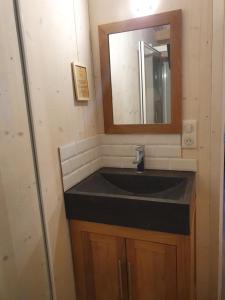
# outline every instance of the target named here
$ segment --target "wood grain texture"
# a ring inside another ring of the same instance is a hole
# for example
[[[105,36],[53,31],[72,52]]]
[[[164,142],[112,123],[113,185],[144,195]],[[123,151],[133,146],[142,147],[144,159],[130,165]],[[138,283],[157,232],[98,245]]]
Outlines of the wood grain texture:
[[[119,237],[90,232],[91,231],[73,231],[74,227],[71,225],[71,234],[76,236],[75,240],[73,243],[73,250],[75,261],[75,272],[77,275],[77,291],[78,299],[83,300],[83,299],[88,300],[127,300],[128,298],[127,290],[126,269],[125,240]]]
[[[164,244],[148,242],[137,240],[128,239],[126,242],[127,248],[127,256],[130,275],[131,280],[129,282],[130,299],[147,300],[177,300],[177,286],[176,253],[177,251],[176,246],[171,246]]]
[[[35,172],[33,153],[31,144],[30,133],[26,99],[24,88],[24,78],[21,69],[20,51],[18,43],[18,34],[15,21],[14,1],[2,0],[0,3],[0,29],[0,35],[1,39],[0,46],[0,144],[0,232],[1,239],[0,246],[0,299],[19,299],[46,300],[50,298],[50,292],[48,278],[48,263],[46,257],[46,245],[43,236],[42,219],[40,213],[40,200],[37,188],[37,179]]]
[[[124,294],[126,290],[122,283],[122,270],[119,270],[118,265],[121,262],[124,266],[125,254],[125,247],[124,240],[116,237],[97,234],[91,233],[84,233],[83,236],[84,254],[85,266],[85,270],[87,277],[86,287],[88,295],[87,299],[105,300],[106,299],[112,300],[121,299],[121,295],[125,296]]]
[[[224,31],[225,7],[225,2],[222,0],[213,1],[213,32],[212,55],[212,83],[211,112],[211,190],[211,204],[210,208],[211,214],[211,230],[212,236],[210,245],[211,247],[212,259],[210,276],[210,280],[212,288],[212,299],[221,298],[221,285],[225,283],[222,281],[222,269],[223,261],[225,258],[222,253],[223,245],[223,224],[225,216],[223,210],[224,166],[224,128],[225,116],[224,112],[225,104],[224,98],[225,94],[225,87],[224,83],[225,77],[225,72]]]
[[[97,299],[104,299],[102,295],[110,291],[110,295],[114,295],[114,299],[121,299],[120,292],[120,280],[118,270],[118,258],[122,263],[122,273],[123,299],[127,299],[129,293],[129,300],[191,300],[195,300],[195,261],[193,257],[195,251],[194,240],[194,226],[190,236],[186,236],[145,230],[87,222],[83,221],[71,220],[70,225],[76,278],[78,295],[78,300]],[[117,283],[112,292],[113,283]],[[106,272],[111,273],[105,278]]]
[[[182,124],[181,123],[182,118],[181,101],[182,96],[181,79],[181,72],[182,68],[181,57],[181,51],[182,17],[181,10],[177,10],[169,12],[140,18],[132,19],[120,22],[112,23],[99,26],[99,42],[101,67],[102,89],[103,100],[104,122],[105,133],[118,134],[118,133],[122,134],[147,133],[181,133]],[[108,36],[109,34],[140,29],[163,25],[167,24],[170,24],[170,29],[171,35],[170,39],[171,45],[171,111],[172,115],[170,124],[155,124],[133,125],[115,125],[113,122],[113,115],[112,92],[111,80],[110,61]]]
[[[80,0],[60,2],[50,1],[46,2],[38,1],[33,2],[22,0],[20,2],[22,17],[22,24],[25,46],[30,88],[35,135],[37,150],[45,219],[48,235],[49,252],[54,279],[55,299],[75,300],[75,292],[70,242],[67,222],[64,211],[64,202],[58,151],[58,147],[73,141],[77,141],[95,135],[97,130],[96,113],[96,106],[95,101],[90,101],[88,105],[80,103],[74,101],[71,68],[71,62],[82,63],[88,67],[88,80],[91,98],[95,99],[89,31],[88,0]],[[37,50],[36,44],[40,45]]]

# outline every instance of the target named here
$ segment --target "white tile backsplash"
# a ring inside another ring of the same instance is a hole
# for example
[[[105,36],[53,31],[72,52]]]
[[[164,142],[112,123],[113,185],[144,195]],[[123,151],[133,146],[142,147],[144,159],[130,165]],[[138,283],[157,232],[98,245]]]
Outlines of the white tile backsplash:
[[[62,163],[62,171],[63,175],[66,175],[73,172],[83,166],[94,160],[95,160],[100,157],[100,148],[98,147],[96,147],[92,149],[84,152],[84,153],[79,154],[63,162]]]
[[[145,161],[145,166],[147,169],[170,170],[170,160],[167,158],[151,158],[147,157]]]
[[[132,168],[134,167],[133,162],[134,158],[132,157],[128,157],[122,156],[124,157],[114,156],[103,156],[102,159],[102,165],[105,167],[109,167],[126,168]]]
[[[197,160],[195,159],[171,159],[170,162],[170,169],[173,170],[184,171],[182,170],[189,171],[197,171]]]
[[[90,162],[73,172],[65,176],[63,176],[63,181],[64,191],[65,191],[72,187],[76,184],[90,175],[100,168],[101,168],[101,159],[97,159],[95,160]]]
[[[81,153],[90,149],[94,148],[99,147],[99,135],[97,135],[80,141],[78,141],[76,146],[77,148],[77,153]]]
[[[146,156],[155,157],[162,157],[166,158],[171,157],[178,158],[176,157],[181,157],[181,147],[178,145],[171,146],[167,145],[159,146],[154,146],[146,145],[145,148],[145,154]],[[101,152],[103,156],[123,156],[134,157],[135,155],[135,151],[136,145],[102,145],[101,148]]]
[[[122,145],[135,145],[139,144],[150,145],[181,145],[181,139],[180,135],[135,135],[137,134],[131,135],[116,135],[118,134],[113,135],[109,135],[101,134],[100,137],[100,144],[103,145],[115,145],[113,144]]]
[[[59,147],[61,161],[64,161],[76,155],[76,144],[75,142],[73,143],[67,144],[63,146]]]
[[[101,152],[102,156],[117,156],[122,157],[120,156],[134,157],[135,155],[135,145],[101,145]]]
[[[101,167],[101,151],[99,143],[99,136],[95,136],[77,142],[68,144],[63,146],[59,148],[61,167],[63,180],[64,192],[70,188]]]
[[[149,169],[181,170],[192,171],[197,171],[197,161],[194,159],[182,159],[181,143],[181,139],[180,135],[109,135],[101,134],[89,138],[60,147],[60,157],[62,170],[64,189],[65,191],[75,185],[98,169],[102,167],[135,168],[136,167],[133,163],[135,155],[135,146],[139,144],[145,145],[145,167]]]
[[[159,157],[170,158],[175,157],[173,158],[180,157],[181,157],[181,146],[179,145],[168,145],[158,146],[160,145],[154,146],[153,145],[151,146],[147,145],[145,148],[145,154],[150,157]]]

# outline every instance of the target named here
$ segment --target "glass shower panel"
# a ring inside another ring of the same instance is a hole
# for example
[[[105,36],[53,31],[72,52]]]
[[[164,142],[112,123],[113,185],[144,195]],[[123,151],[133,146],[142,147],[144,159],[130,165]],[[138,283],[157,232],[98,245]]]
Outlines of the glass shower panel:
[[[143,41],[139,41],[139,67],[140,89],[140,98],[141,124],[167,123],[171,123],[171,104],[170,73],[169,56],[168,45],[163,45],[160,52],[155,48]]]

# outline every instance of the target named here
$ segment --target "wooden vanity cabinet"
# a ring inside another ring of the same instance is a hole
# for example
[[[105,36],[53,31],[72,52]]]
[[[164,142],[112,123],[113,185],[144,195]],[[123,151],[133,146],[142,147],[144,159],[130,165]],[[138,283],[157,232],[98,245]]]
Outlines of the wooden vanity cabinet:
[[[77,300],[194,300],[194,248],[192,244],[194,243],[193,234],[189,235],[181,235],[149,231],[145,230],[108,225],[75,220],[71,220],[70,224],[74,262],[75,274],[75,280],[77,292]]]
[[[153,242],[130,239],[126,241],[127,249],[128,279],[130,299],[137,299],[141,300],[152,299],[160,299],[177,300],[176,288],[177,282],[176,277],[176,247],[168,245]]]
[[[123,238],[87,232],[81,232],[79,237],[82,249],[78,249],[78,259],[83,259],[83,265],[77,268],[77,277],[81,277],[81,285],[78,290],[79,299],[97,299],[101,300],[108,299],[108,300],[115,299],[127,299],[127,288],[125,288],[126,282],[124,275],[125,271],[126,258],[125,249],[125,241]],[[82,258],[80,253],[79,251],[83,251]],[[82,276],[80,276],[82,272]],[[78,282],[79,278],[77,278]]]

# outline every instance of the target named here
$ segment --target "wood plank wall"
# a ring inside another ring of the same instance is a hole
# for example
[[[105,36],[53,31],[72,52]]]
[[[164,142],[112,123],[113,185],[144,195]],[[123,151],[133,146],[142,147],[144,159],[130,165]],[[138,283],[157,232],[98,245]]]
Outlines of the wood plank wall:
[[[183,9],[183,47],[182,51],[183,59],[183,72],[182,76],[183,86],[183,119],[194,119],[198,121],[198,148],[193,150],[183,150],[181,155],[185,158],[198,158],[197,192],[197,292],[199,300],[216,300],[218,295],[218,255],[220,246],[219,233],[221,226],[221,168],[223,163],[221,158],[222,142],[222,95],[222,74],[223,22],[224,4],[222,0],[217,1],[209,0],[170,0],[159,0],[155,13],[178,9]],[[97,25],[136,17],[133,10],[132,1],[126,0],[116,2],[112,0],[89,0],[89,5],[93,50],[95,79],[99,125],[99,131],[103,133],[103,123],[99,58]]]

